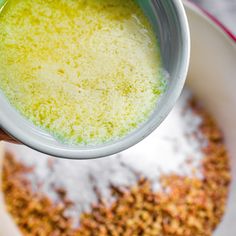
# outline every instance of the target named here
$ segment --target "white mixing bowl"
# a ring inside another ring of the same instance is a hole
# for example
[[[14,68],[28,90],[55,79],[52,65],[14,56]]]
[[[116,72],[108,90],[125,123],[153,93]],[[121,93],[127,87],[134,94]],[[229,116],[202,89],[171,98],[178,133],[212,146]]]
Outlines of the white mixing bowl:
[[[203,13],[203,12],[193,5],[186,2],[185,4],[190,25],[192,40],[192,46],[191,63],[190,67],[188,85],[204,104],[208,110],[212,113],[217,120],[225,135],[226,143],[230,152],[232,173],[233,177],[226,213],[222,222],[218,227],[214,235],[215,236],[236,236],[236,225],[235,221],[236,217],[236,94],[235,90],[236,86],[236,38],[234,41],[234,36],[226,33]],[[0,231],[0,236],[4,236],[8,235],[15,236],[21,235],[17,231],[14,224],[4,210],[2,210],[0,201],[0,219],[5,219],[4,224],[1,224]]]
[[[217,236],[236,236],[236,226],[235,222],[236,216],[236,94],[235,90],[236,86],[236,37],[228,30],[224,27],[209,14],[205,12],[188,2],[185,3],[190,26],[192,46],[188,85],[203,103],[209,112],[214,115],[224,133],[226,141],[226,144],[230,153],[232,174],[233,177],[230,192],[226,213],[222,222],[218,227],[214,235]]]

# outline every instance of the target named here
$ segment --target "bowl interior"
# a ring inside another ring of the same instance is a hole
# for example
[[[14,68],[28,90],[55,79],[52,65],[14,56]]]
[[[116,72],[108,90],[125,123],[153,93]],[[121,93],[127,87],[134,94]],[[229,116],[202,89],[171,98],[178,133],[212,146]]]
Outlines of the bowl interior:
[[[74,146],[63,144],[43,130],[35,126],[19,114],[9,103],[0,91],[0,102],[1,106],[0,113],[0,123],[2,128],[11,135],[23,143],[32,148],[50,155],[67,158],[77,159],[94,158],[106,156],[119,152],[139,142],[149,134],[160,124],[170,111],[174,105],[182,90],[185,80],[187,72],[189,57],[189,35],[188,26],[181,0],[165,1],[167,0],[147,0],[149,1],[136,0],[149,18],[154,27],[157,36],[159,40],[160,47],[163,60],[163,67],[169,72],[169,82],[167,90],[157,104],[153,113],[147,122],[142,125],[136,130],[122,139],[98,146]],[[2,5],[6,1],[0,1]]]

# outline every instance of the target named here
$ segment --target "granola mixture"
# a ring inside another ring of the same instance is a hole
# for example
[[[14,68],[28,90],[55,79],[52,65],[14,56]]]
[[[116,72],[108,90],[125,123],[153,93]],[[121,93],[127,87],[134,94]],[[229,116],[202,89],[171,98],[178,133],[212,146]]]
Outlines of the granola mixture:
[[[210,236],[218,224],[219,224],[224,213],[230,180],[229,160],[227,151],[224,144],[223,136],[213,118],[201,107],[193,100],[191,100],[189,107],[203,119],[199,126],[199,130],[207,141],[206,145],[202,147],[203,158],[200,160],[202,177],[195,175],[165,174],[161,175],[160,184],[163,190],[153,191],[153,185],[150,179],[137,173],[137,183],[127,188],[111,185],[110,189],[115,200],[108,205],[106,201],[97,193],[98,197],[98,201],[94,204],[89,212],[83,212],[80,216],[80,225],[75,227],[72,218],[65,213],[73,204],[67,196],[67,192],[62,188],[58,188],[57,193],[61,200],[56,202],[43,193],[32,191],[32,186],[30,180],[26,178],[26,173],[31,173],[35,169],[25,165],[18,160],[11,154],[7,154],[4,162],[3,181],[3,188],[8,209],[25,236],[31,235],[40,236],[91,236],[95,235],[102,236],[111,235],[134,236],[138,235],[149,236]],[[191,158],[187,161],[191,162]]]

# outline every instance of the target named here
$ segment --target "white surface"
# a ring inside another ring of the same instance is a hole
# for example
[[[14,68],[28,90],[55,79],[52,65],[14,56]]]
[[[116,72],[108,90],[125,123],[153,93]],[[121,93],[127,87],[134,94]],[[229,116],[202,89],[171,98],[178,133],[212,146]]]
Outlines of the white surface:
[[[236,35],[236,0],[191,0],[194,2],[198,4],[204,8],[208,11],[218,19],[226,26]]]

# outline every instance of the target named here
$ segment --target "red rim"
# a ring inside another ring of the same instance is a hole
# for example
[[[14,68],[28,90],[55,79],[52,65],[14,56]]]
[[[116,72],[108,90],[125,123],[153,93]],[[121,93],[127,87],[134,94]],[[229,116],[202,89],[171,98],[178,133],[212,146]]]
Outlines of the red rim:
[[[195,6],[210,19],[220,28],[228,35],[230,39],[232,39],[235,44],[236,42],[236,35],[228,28],[220,21],[214,16],[206,10],[197,4],[193,2],[190,0],[188,1]]]

